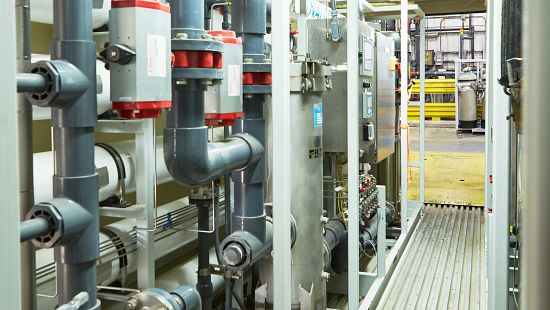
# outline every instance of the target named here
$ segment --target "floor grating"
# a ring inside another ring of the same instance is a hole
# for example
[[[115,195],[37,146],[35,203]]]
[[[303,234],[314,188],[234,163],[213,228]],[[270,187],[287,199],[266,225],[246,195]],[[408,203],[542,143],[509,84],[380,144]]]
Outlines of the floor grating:
[[[485,221],[482,208],[464,206],[431,204],[424,207],[422,218],[403,255],[379,305],[378,309],[485,309],[486,300],[484,251],[485,247],[484,230]]]

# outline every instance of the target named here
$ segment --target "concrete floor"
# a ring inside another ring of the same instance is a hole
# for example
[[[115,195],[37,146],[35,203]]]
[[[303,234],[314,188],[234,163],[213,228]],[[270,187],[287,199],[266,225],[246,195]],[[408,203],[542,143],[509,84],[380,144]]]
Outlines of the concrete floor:
[[[453,123],[445,122],[427,122],[426,131],[425,167],[426,171],[425,178],[425,199],[427,203],[431,203],[455,205],[484,206],[484,166],[485,136],[468,133],[456,133]],[[419,200],[419,168],[409,168],[409,200]],[[409,162],[418,162],[419,138],[418,127],[410,127],[410,151]]]

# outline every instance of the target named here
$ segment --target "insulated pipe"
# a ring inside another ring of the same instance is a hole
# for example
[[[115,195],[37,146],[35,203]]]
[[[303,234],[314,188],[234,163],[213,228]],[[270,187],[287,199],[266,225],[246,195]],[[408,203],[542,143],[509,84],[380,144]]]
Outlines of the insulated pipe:
[[[53,152],[42,152],[33,154],[34,188],[34,201],[46,201],[52,199],[52,177],[54,169],[53,164]],[[106,168],[107,180],[106,184],[100,184],[99,193],[99,201],[103,201],[115,195],[119,195],[119,181],[118,176],[120,168],[114,157],[102,147],[95,146],[95,166],[98,169]],[[119,155],[126,176],[124,180],[126,193],[135,192],[136,184],[136,168],[135,140],[129,140],[109,144]],[[156,162],[157,184],[164,184],[173,180],[168,171],[165,164],[161,159]],[[158,158],[162,158],[163,154],[162,141],[162,137],[157,137],[156,152]]]
[[[18,133],[17,148],[20,162],[25,164],[19,165],[19,178],[18,191],[19,189],[20,220],[24,220],[27,213],[34,205],[33,194],[33,177],[32,173],[33,169],[32,134],[32,104],[27,100],[23,94],[19,94],[17,98],[17,127]],[[17,37],[16,50],[16,62],[18,72],[25,72],[30,63],[31,50],[30,15],[29,0],[17,0],[15,3]],[[32,310],[36,309],[35,251],[33,245],[29,242],[23,242],[21,246],[21,305],[22,309]]]
[[[98,268],[98,284],[107,286],[117,282],[124,282],[125,277],[137,271],[137,254],[135,250],[135,239],[128,239],[128,237],[135,228],[136,224],[135,219],[124,219],[105,226],[99,234],[100,243],[102,248]],[[155,245],[154,257],[158,268],[162,268],[163,258],[192,245],[196,240],[197,234],[186,230],[196,229],[196,209],[190,207],[182,219],[182,223],[174,227],[183,229],[176,231],[167,230],[158,232],[155,236]],[[197,281],[198,257],[187,260],[157,276],[155,286],[165,290],[170,290],[181,285],[194,285]],[[38,292],[51,292],[55,291],[53,267],[49,267],[53,261],[53,249],[39,249],[36,254],[38,271]],[[187,198],[183,198],[158,207],[158,218],[165,217],[168,213],[175,214],[190,204]],[[57,303],[56,298],[39,298],[40,309],[53,309]],[[213,277],[212,280],[214,293],[220,291],[223,287],[223,277]],[[124,245],[124,251],[126,255],[126,265],[121,264],[120,260],[116,258],[123,250],[113,251],[119,245]],[[211,248],[209,253],[210,261],[216,261],[215,248]],[[114,235],[120,239],[113,239]]]
[[[69,104],[52,108],[53,144],[55,163],[53,194],[54,198],[65,197],[74,201],[84,208],[91,216],[92,222],[73,242],[55,247],[55,257],[57,265],[57,285],[60,304],[68,303],[76,295],[81,292],[87,292],[90,298],[89,302],[85,305],[84,309],[100,309],[100,304],[97,299],[96,284],[96,263],[99,252],[98,244],[99,224],[98,199],[98,177],[95,170],[94,159],[94,130],[97,120],[96,75],[96,50],[92,35],[92,0],[54,0],[54,37],[51,54],[53,60],[64,60],[76,66],[88,80],[89,86],[81,96]]]
[[[49,24],[53,24],[54,20],[53,18],[54,10],[53,1],[35,0],[30,0],[31,13],[30,16],[32,21],[36,22]],[[94,0],[93,4],[94,4],[92,12],[92,25],[94,29],[95,29],[107,24],[109,20],[109,11],[111,7],[111,0]]]

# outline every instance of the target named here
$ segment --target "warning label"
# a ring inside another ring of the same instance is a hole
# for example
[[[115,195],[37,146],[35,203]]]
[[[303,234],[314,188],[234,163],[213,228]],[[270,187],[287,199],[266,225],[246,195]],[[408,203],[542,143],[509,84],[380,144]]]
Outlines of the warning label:
[[[162,36],[158,35],[147,35],[147,75],[153,77],[166,77],[167,73],[167,69],[166,38]]]

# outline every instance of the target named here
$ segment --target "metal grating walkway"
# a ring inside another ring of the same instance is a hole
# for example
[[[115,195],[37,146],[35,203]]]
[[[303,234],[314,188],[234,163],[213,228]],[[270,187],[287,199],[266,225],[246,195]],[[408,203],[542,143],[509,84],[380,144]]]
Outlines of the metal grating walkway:
[[[483,209],[477,208],[456,206],[426,205],[423,210],[424,214],[390,281],[378,308],[387,309],[485,309],[486,302],[485,287],[485,263],[484,252],[485,246]]]

